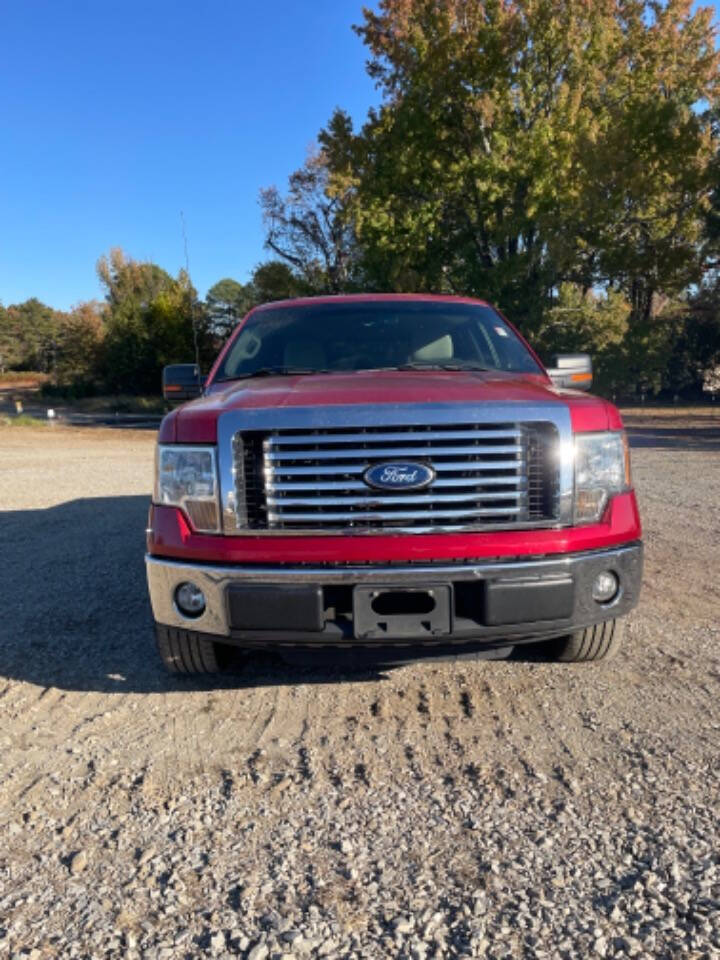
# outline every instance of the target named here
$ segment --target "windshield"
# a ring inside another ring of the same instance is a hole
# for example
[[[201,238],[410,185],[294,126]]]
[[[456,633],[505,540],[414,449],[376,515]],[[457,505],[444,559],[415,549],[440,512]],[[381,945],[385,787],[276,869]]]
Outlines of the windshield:
[[[230,348],[217,372],[215,382],[253,376],[280,374],[356,371],[382,369],[473,369],[540,374],[541,368],[507,323],[490,306],[440,301],[344,301],[263,309],[250,316]]]

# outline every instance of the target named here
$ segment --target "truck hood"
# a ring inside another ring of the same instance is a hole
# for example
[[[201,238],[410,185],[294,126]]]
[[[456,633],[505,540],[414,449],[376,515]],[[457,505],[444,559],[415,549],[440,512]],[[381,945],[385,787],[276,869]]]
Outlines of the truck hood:
[[[223,413],[233,410],[290,407],[311,407],[333,405],[360,405],[446,403],[479,404],[517,403],[524,405],[555,403],[570,407],[574,430],[603,430],[619,425],[619,416],[612,406],[601,399],[574,391],[555,388],[542,374],[510,374],[498,371],[359,371],[344,373],[270,377],[213,384],[205,396],[180,407],[165,418],[160,431],[160,442],[215,443],[217,435],[217,419]]]

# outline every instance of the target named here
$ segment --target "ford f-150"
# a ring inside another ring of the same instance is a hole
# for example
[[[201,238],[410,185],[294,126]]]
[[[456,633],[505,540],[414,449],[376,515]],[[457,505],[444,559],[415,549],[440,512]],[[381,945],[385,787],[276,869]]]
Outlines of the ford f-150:
[[[618,648],[623,616],[637,603],[642,573],[641,526],[631,480],[628,448],[620,416],[613,404],[580,391],[592,380],[588,358],[570,354],[549,373],[519,333],[493,306],[475,299],[420,295],[359,295],[312,298],[270,303],[251,311],[228,339],[197,398],[174,408],[163,420],[158,437],[155,486],[147,536],[147,572],[159,652],[169,670],[188,673],[216,672],[228,647],[415,646],[460,649],[469,643],[489,652],[541,640],[558,660],[599,660]],[[165,395],[181,398],[200,390],[193,366],[169,368]]]

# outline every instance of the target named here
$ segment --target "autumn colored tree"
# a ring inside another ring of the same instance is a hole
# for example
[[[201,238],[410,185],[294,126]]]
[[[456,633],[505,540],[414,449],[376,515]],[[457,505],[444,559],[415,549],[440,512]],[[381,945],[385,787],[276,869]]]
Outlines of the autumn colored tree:
[[[96,301],[79,303],[63,316],[57,333],[57,354],[54,373],[56,382],[63,386],[72,386],[77,391],[86,392],[94,388],[102,364],[105,329],[102,305]]]
[[[350,288],[354,282],[357,265],[357,250],[353,223],[347,208],[347,197],[336,181],[331,190],[329,183],[328,159],[324,151],[320,150],[309,156],[304,165],[290,176],[288,196],[282,196],[275,186],[261,191],[260,200],[266,233],[265,246],[287,264],[308,290],[317,293],[336,293]]]
[[[99,258],[96,266],[98,278],[105,289],[106,301],[111,310],[122,305],[134,304],[139,308],[148,306],[157,295],[172,286],[173,280],[165,270],[153,263],[134,260],[126,255],[121,248],[111,248],[110,253]]]

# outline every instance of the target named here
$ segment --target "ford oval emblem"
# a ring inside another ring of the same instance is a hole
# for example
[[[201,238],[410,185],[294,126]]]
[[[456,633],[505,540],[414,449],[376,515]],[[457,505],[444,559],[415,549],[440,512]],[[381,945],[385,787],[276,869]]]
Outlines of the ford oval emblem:
[[[415,462],[397,462],[393,461],[376,464],[369,467],[363,474],[363,480],[371,488],[382,490],[417,490],[427,488],[434,480],[436,475],[434,469],[426,464]]]

